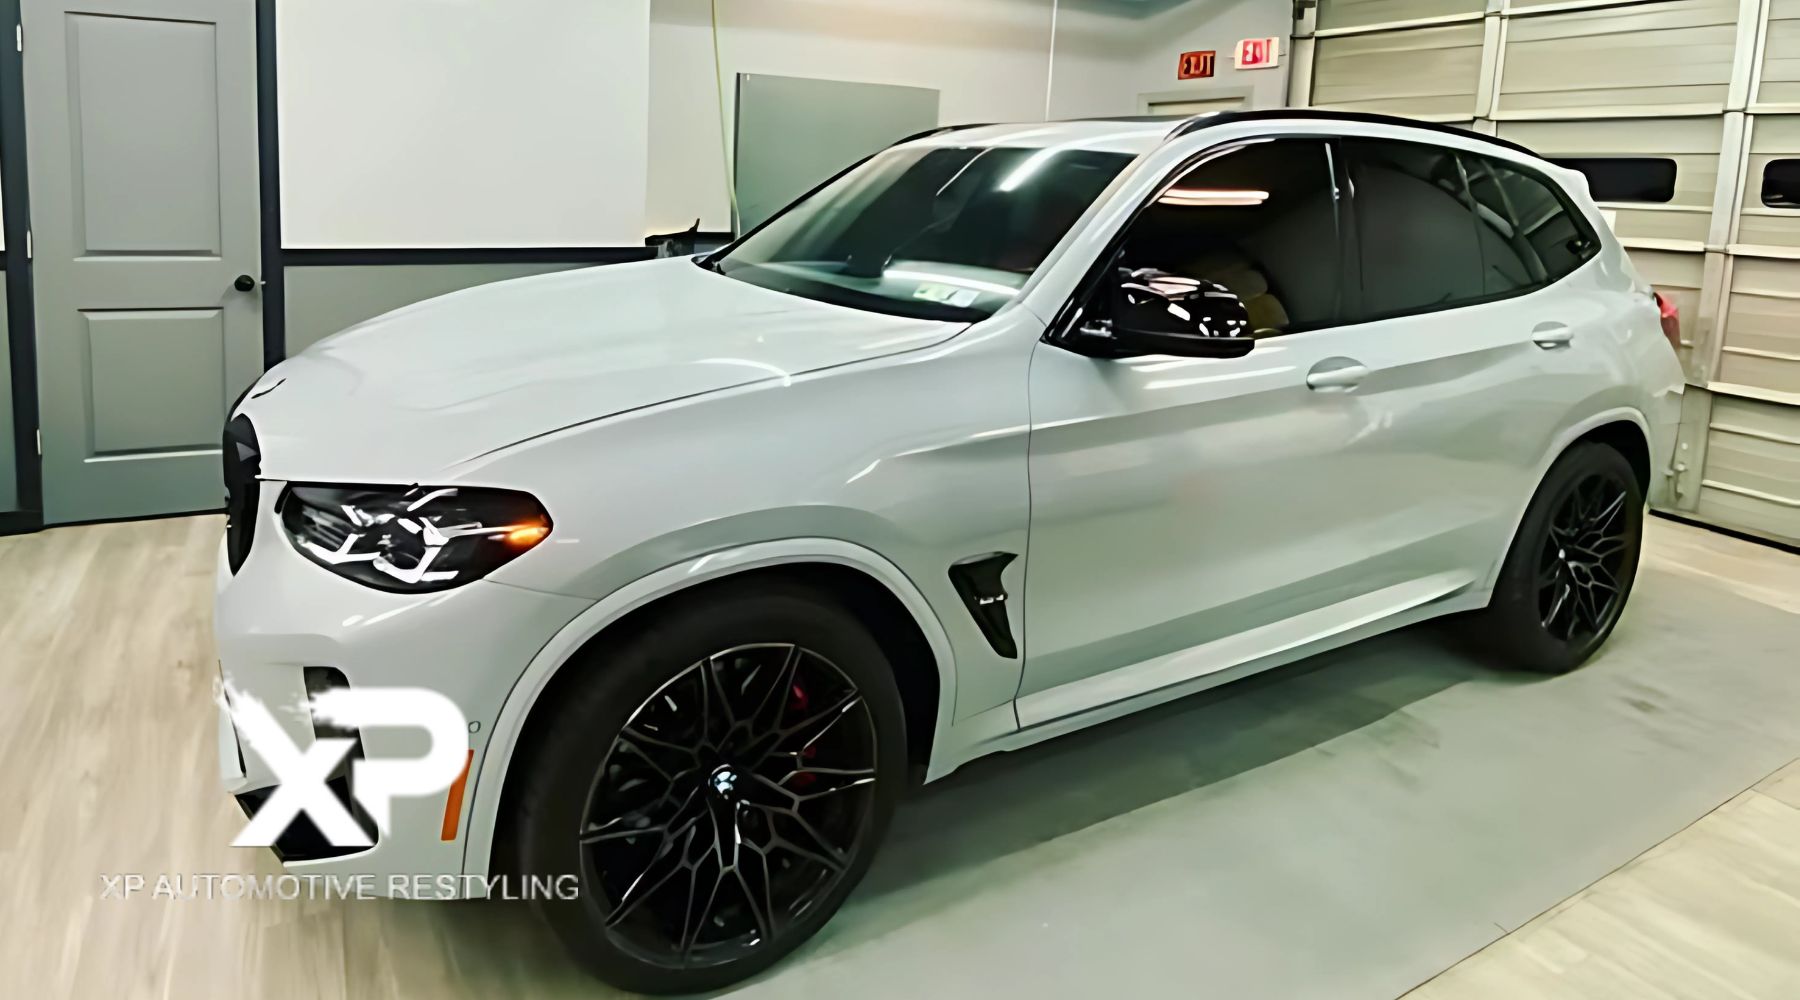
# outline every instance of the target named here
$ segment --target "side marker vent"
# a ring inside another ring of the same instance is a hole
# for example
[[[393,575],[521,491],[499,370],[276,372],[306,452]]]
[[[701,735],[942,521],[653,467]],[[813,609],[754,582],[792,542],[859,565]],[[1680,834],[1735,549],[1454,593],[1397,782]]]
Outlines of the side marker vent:
[[[950,580],[967,607],[976,624],[997,654],[1010,659],[1018,657],[1017,645],[1011,630],[1006,604],[1008,596],[1001,579],[1003,571],[1016,557],[1015,553],[997,552],[961,560],[949,568]]]

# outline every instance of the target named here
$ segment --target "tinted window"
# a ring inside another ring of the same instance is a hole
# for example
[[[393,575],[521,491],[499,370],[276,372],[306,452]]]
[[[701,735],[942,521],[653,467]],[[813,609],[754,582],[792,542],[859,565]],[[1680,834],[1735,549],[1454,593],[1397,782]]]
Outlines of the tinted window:
[[[1284,140],[1257,143],[1224,153],[1192,169],[1134,222],[1124,244],[1122,264],[1133,269],[1152,268],[1176,275],[1219,282],[1244,302],[1258,337],[1329,325],[1337,321],[1341,263],[1337,207],[1330,160],[1322,141]]]
[[[1484,262],[1484,279],[1490,292],[1501,293],[1541,286],[1565,276],[1594,255],[1598,248],[1587,225],[1580,221],[1551,184],[1536,175],[1498,160],[1466,154],[1462,158],[1478,208],[1477,214]]]
[[[1011,299],[1071,226],[1132,158],[1128,154],[1064,148],[905,146],[878,154],[777,216],[710,265],[730,277],[788,293],[859,308],[925,318],[968,320],[985,318]]]
[[[1761,196],[1762,203],[1768,207],[1791,209],[1800,208],[1800,159],[1777,159],[1769,162],[1764,169]]]
[[[1596,157],[1592,158],[1558,158],[1551,161],[1558,165],[1579,171],[1587,177],[1591,196],[1597,201],[1620,202],[1669,203],[1674,197],[1677,168],[1674,159],[1651,157]]]
[[[1353,140],[1343,143],[1350,159],[1357,227],[1357,248],[1361,267],[1362,319],[1368,319],[1456,307],[1488,296],[1473,209],[1455,153],[1437,147],[1412,143]]]

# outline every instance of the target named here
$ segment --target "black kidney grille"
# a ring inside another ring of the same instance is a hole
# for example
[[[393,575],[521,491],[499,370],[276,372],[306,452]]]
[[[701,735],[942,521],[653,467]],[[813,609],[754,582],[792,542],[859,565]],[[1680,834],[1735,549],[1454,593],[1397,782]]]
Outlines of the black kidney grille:
[[[240,568],[248,554],[253,537],[259,492],[260,456],[254,427],[246,416],[239,415],[226,424],[222,443],[223,470],[228,520],[226,532],[227,559],[233,574]]]

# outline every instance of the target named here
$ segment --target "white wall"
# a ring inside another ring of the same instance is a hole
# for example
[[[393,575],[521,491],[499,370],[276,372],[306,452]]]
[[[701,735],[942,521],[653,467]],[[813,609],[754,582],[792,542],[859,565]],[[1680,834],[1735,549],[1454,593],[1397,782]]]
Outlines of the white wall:
[[[284,245],[291,248],[457,247],[640,245],[644,234],[650,0],[288,0],[277,5]]]
[[[1243,36],[1288,35],[1290,0],[1059,0],[1052,39],[1052,0],[719,0],[718,71],[710,0],[286,0],[278,5],[284,245],[331,248],[639,245],[646,232],[730,228],[725,152],[736,74],[744,72],[936,88],[944,124],[1141,113],[1144,94],[1252,89],[1256,107],[1282,104],[1287,70],[1239,72],[1231,68],[1230,50]],[[1177,54],[1196,47],[1220,52],[1215,80],[1177,82]]]
[[[711,6],[708,0],[652,0],[650,33],[650,111],[647,222],[651,231],[683,230],[699,218],[703,230],[730,229],[726,163],[736,73],[760,73],[925,87],[940,90],[940,122],[946,124],[1080,117],[1142,113],[1141,95],[1190,88],[1200,97],[1209,91],[1252,89],[1255,106],[1279,106],[1285,97],[1285,70],[1239,72],[1231,68],[1230,52],[1239,38],[1289,34],[1289,0],[1186,0],[1172,5],[1162,0],[1061,0],[1052,44],[1052,0],[759,0],[719,4],[718,72],[715,76]],[[1183,85],[1175,79],[1178,54],[1189,48],[1215,48],[1221,53],[1216,79]]]
[[[1251,91],[1251,108],[1284,107],[1290,56],[1288,49],[1293,26],[1291,0],[1190,0],[1146,19],[1142,46],[1133,69],[1133,89],[1142,95],[1190,91],[1195,99],[1241,91]],[[1281,38],[1281,61],[1275,69],[1237,70],[1233,65],[1233,55],[1238,40],[1273,36]],[[1215,77],[1206,80],[1178,81],[1177,64],[1182,51],[1216,50]]]
[[[652,231],[686,228],[698,214],[704,229],[728,230],[730,217],[720,116],[731,123],[736,73],[755,73],[925,87],[940,91],[939,118],[945,123],[1042,119],[1044,115],[1051,32],[1051,0],[759,0],[718,4],[720,74],[715,76],[711,11],[709,0],[653,0],[651,26],[648,221]]]

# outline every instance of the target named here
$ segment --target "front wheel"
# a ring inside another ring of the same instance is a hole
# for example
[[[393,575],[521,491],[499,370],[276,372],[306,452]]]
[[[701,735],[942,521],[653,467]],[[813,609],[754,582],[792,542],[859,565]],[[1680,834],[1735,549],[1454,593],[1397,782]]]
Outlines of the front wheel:
[[[1527,509],[1505,561],[1490,604],[1479,620],[1485,648],[1511,667],[1547,673],[1565,673],[1581,665],[1602,645],[1618,621],[1631,591],[1639,559],[1644,502],[1642,489],[1628,460],[1614,448],[1591,442],[1573,446],[1554,463]]]
[[[883,833],[906,772],[902,707],[889,662],[870,633],[822,593],[781,582],[754,587],[724,585],[676,605],[627,638],[566,668],[584,671],[530,761],[518,839],[525,873],[580,876],[579,899],[541,901],[539,909],[576,958],[614,986],[646,993],[688,993],[719,988],[758,972],[815,934],[861,878]]]

